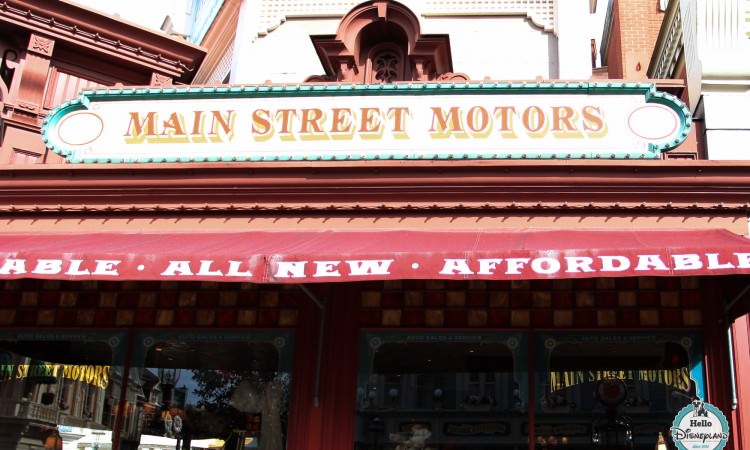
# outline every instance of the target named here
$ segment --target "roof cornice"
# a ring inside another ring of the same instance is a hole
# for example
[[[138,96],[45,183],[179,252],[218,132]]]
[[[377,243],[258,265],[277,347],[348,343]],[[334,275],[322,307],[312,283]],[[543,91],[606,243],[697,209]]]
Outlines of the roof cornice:
[[[7,166],[0,169],[0,213],[62,213],[71,211],[112,214],[168,212],[178,213],[287,212],[360,212],[470,210],[494,211],[511,210],[619,210],[703,213],[708,211],[743,214],[750,210],[750,162],[686,161],[518,161],[461,161],[392,161],[339,163],[333,162],[158,164],[75,166]]]
[[[76,47],[82,47],[100,53],[109,54],[116,58],[138,64],[156,72],[168,75],[182,82],[189,82],[206,54],[205,50],[186,41],[144,28],[127,22],[68,2],[57,0],[0,0],[0,22],[11,23]]]

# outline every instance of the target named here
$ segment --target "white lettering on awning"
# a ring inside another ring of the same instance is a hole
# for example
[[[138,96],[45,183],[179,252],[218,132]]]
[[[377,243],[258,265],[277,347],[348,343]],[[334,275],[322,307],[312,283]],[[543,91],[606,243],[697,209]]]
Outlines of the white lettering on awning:
[[[38,259],[36,266],[32,271],[32,273],[37,274],[56,274],[62,272],[62,260],[58,259],[51,260],[47,259]]]
[[[390,274],[390,266],[394,261],[392,258],[387,260],[349,260],[345,262],[349,265],[350,275],[364,276],[367,275],[386,275]]]
[[[241,265],[244,263],[241,261],[229,261],[229,267],[226,274],[227,276],[242,277],[252,277],[252,273],[248,270],[243,272],[240,271]]]
[[[719,261],[719,253],[708,253],[706,254],[708,261],[708,269],[714,269],[735,268],[734,264],[727,262],[723,263]]]
[[[702,268],[703,264],[700,259],[699,255],[695,254],[681,254],[677,255],[672,255],[674,262],[674,270],[693,270]]]
[[[307,261],[297,261],[289,262],[279,261],[276,272],[274,275],[277,278],[305,278],[305,268]]]
[[[631,266],[631,262],[627,257],[614,255],[610,255],[608,256],[601,256],[597,257],[601,260],[602,266],[601,271],[606,272],[619,272],[628,270]]]
[[[0,269],[0,274],[26,274],[25,260],[21,259],[6,259],[2,266]]]
[[[200,263],[199,269],[196,275],[201,276],[222,276],[223,272],[220,270],[211,270],[211,266],[215,262],[211,260],[201,260]]]
[[[190,267],[190,261],[169,261],[168,267],[160,274],[163,276],[177,276],[175,275],[183,276],[194,275]]]
[[[532,270],[537,273],[544,274],[552,274],[558,272],[561,268],[561,264],[557,259],[549,257],[543,257],[541,258],[536,258],[532,260],[530,265]]]
[[[463,259],[444,259],[444,263],[443,267],[439,272],[439,274],[450,275],[460,274],[463,275],[469,275],[474,273],[469,267],[467,260]]]
[[[660,255],[638,255],[638,263],[634,270],[638,271],[661,270],[665,271],[670,269],[666,265],[661,259]]]
[[[589,257],[581,256],[576,256],[574,257],[565,257],[568,267],[566,272],[570,273],[581,272],[594,272],[594,269],[590,268],[593,263],[593,259]]]
[[[340,277],[341,275],[337,267],[340,263],[340,261],[314,261],[316,266],[316,270],[313,277]]]

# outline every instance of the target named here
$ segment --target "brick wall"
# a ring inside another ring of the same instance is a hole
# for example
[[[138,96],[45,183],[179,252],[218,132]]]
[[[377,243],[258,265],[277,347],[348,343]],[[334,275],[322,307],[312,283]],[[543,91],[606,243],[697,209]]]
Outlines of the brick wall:
[[[613,25],[610,31],[610,39],[607,62],[611,78],[638,79],[646,78],[646,74],[654,47],[664,15],[659,9],[659,0],[615,0],[613,4]]]

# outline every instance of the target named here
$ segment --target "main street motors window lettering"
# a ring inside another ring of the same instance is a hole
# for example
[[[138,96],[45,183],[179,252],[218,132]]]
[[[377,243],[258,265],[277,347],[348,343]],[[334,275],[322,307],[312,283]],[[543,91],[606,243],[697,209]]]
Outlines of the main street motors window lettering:
[[[521,434],[522,424],[527,419],[527,342],[522,334],[484,333],[367,333],[362,336],[355,409],[358,417],[354,449],[443,449],[514,448],[526,446],[526,438]]]
[[[437,449],[471,449],[525,447],[531,439],[539,449],[584,448],[616,450],[652,450],[661,436],[670,441],[669,431],[675,414],[694,399],[705,395],[702,339],[699,333],[690,332],[568,333],[511,334],[507,333],[371,333],[362,335],[356,401],[357,424],[355,449],[412,448]],[[534,389],[528,388],[529,368],[533,371]],[[529,361],[529,338],[533,343],[533,359]],[[529,414],[534,414],[532,426]]]
[[[551,449],[564,443],[570,447],[585,447],[616,449],[653,449],[661,434],[668,442],[671,438],[669,432],[675,414],[694,399],[704,397],[703,352],[700,335],[693,333],[639,333],[593,334],[591,333],[564,334],[560,333],[539,334],[536,338],[535,375],[537,390],[534,440],[539,448]]]
[[[125,336],[121,334],[31,331],[27,332],[0,332],[0,449],[29,448],[40,449],[52,440],[63,439],[67,442],[75,441],[81,448],[111,441],[119,409],[124,406],[123,429],[126,434],[135,428],[135,407],[141,390],[129,383],[123,392],[123,368]]]
[[[150,162],[422,159],[594,158],[658,158],[661,152],[676,147],[688,136],[691,125],[689,110],[677,97],[656,91],[653,84],[627,83],[486,83],[438,84],[239,86],[176,88],[122,88],[84,92],[80,99],[61,105],[48,118],[42,131],[47,146],[74,162]]]

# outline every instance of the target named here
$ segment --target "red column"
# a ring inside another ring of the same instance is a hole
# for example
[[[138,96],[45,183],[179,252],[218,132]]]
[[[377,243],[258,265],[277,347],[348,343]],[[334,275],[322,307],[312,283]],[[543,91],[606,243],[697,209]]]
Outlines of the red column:
[[[738,405],[736,410],[732,411],[730,422],[731,429],[730,433],[736,449],[741,450],[750,450],[750,377],[740,375],[750,373],[750,315],[744,315],[735,321],[733,327],[733,343],[735,363],[735,378],[736,380]]]
[[[727,330],[727,325],[724,312],[726,295],[730,295],[724,287],[720,278],[705,278],[702,283],[703,303],[703,322],[705,357],[706,375],[706,391],[705,400],[718,407],[726,416],[727,420],[731,420],[731,394]],[[732,450],[733,446],[731,438],[725,448]]]

